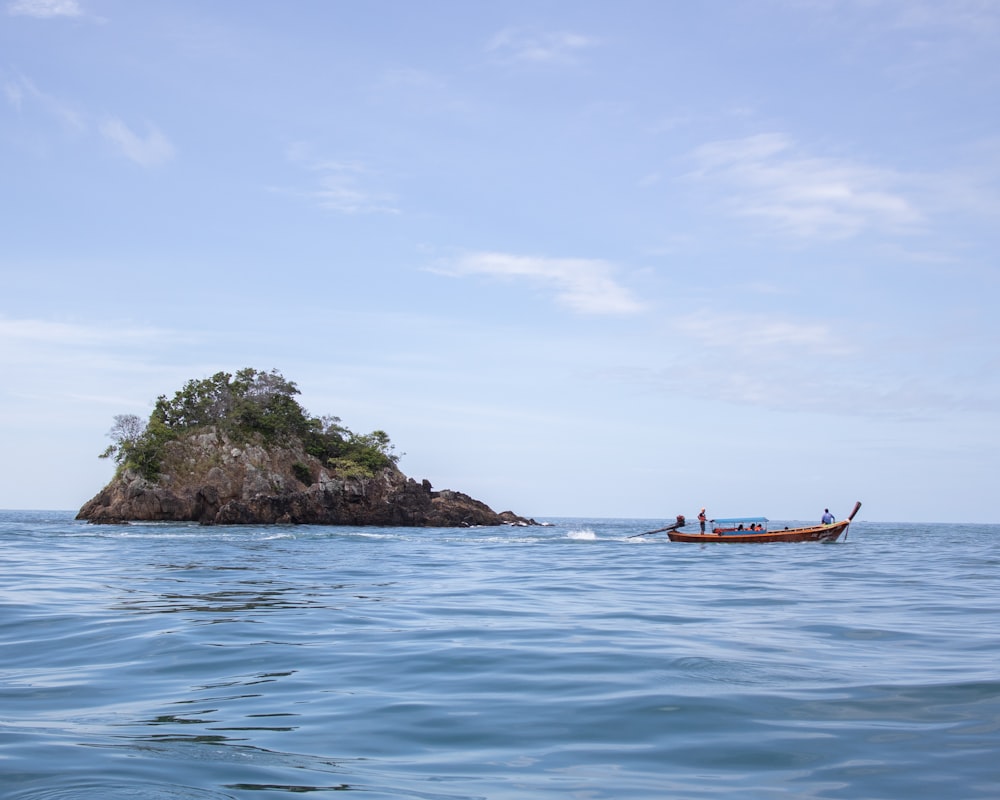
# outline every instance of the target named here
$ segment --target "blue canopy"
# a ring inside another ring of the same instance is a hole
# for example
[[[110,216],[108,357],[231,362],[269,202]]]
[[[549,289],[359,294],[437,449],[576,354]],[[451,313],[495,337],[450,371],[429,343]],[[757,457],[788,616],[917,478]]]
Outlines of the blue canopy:
[[[737,518],[713,519],[712,522],[725,524],[752,523],[767,523],[769,520],[765,517],[739,517]]]

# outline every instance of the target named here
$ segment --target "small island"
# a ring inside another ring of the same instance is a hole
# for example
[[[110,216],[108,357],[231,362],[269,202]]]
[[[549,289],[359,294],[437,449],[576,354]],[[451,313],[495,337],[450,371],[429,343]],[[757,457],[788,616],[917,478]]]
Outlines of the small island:
[[[170,399],[161,394],[147,422],[135,415],[117,415],[109,435],[113,442],[100,457],[112,458],[118,466],[112,481],[81,508],[76,518],[94,523],[126,523],[132,521],[193,521],[205,524],[300,524],[374,526],[453,527],[538,524],[508,511],[498,513],[482,502],[456,491],[434,491],[427,480],[418,482],[399,471],[396,451],[385,431],[356,435],[333,416],[311,417],[294,398],[300,390],[276,370],[264,372],[247,367],[232,374],[223,371],[203,380],[190,380]]]

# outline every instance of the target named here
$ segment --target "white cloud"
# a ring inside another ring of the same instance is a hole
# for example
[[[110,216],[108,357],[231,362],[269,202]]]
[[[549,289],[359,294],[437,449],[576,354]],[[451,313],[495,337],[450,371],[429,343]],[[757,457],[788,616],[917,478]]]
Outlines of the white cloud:
[[[924,32],[933,36],[955,32],[972,39],[991,39],[1000,28],[1000,3],[995,0],[876,0],[814,0],[810,2],[795,0],[791,5],[847,20],[860,18],[873,20],[882,29],[909,29]],[[927,36],[920,40],[921,44],[927,44]]]
[[[17,359],[30,347],[53,347],[59,350],[66,348],[76,349],[108,345],[141,344],[163,340],[169,333],[160,329],[135,327],[131,328],[117,325],[105,326],[38,319],[15,319],[0,316],[0,353]]]
[[[980,383],[972,393],[965,382],[953,379],[949,366],[957,351],[943,346],[934,354],[917,339],[909,343],[919,354],[920,370],[870,329],[841,332],[847,318],[828,318],[824,322],[802,317],[744,313],[722,314],[708,310],[666,319],[661,344],[641,361],[662,366],[625,366],[602,371],[602,377],[639,387],[642,391],[783,412],[834,414],[838,416],[905,419],[925,419],[962,410],[992,413],[998,399],[997,385]]]
[[[950,29],[966,32],[978,36],[991,36],[1000,26],[1000,2],[996,0],[780,0],[788,7],[843,20],[847,22],[858,19],[871,19],[880,24],[880,29],[903,28],[922,29],[934,32]]]
[[[895,82],[911,89],[924,83],[937,84],[947,75],[950,79],[960,76],[964,84],[984,80],[984,92],[991,93],[994,81],[992,65],[1000,26],[1000,2],[996,0],[777,0],[781,4],[814,17],[812,24],[823,29],[838,41],[859,49],[877,48],[877,56],[887,76]],[[985,67],[967,67],[984,56],[988,59]]]
[[[41,109],[45,113],[58,120],[65,129],[74,133],[81,133],[87,130],[88,126],[85,116],[74,109],[67,103],[42,91],[28,78],[18,73],[4,79],[4,93],[11,106],[19,113],[35,108]]]
[[[934,30],[952,29],[975,36],[993,37],[1000,28],[1000,4],[995,0],[935,0],[931,2],[912,0],[905,0],[905,2],[897,2],[897,24],[904,27]]]
[[[866,354],[858,343],[843,336],[837,329],[837,321],[823,321],[774,315],[708,310],[664,318],[663,341],[645,361],[666,363],[665,367],[623,367],[608,371],[606,376],[656,392],[760,408],[787,411],[874,415],[892,412],[892,406],[882,400],[888,377],[882,370],[865,369],[858,359]],[[908,410],[924,407],[926,396],[910,403]]]
[[[155,377],[169,370],[163,359],[164,349],[186,344],[201,346],[201,342],[195,334],[113,322],[105,323],[66,322],[35,318],[0,318],[0,365],[8,379],[0,390],[0,412],[10,416],[12,403],[29,413],[43,405],[63,404],[60,414],[65,418],[81,412],[73,398],[105,392],[122,396],[129,394],[128,383],[140,376]]]
[[[8,14],[13,15],[30,16],[38,18],[71,17],[81,16],[83,12],[77,0],[15,0],[8,4]]]
[[[309,193],[323,208],[340,213],[350,214],[369,213],[400,213],[390,195],[376,192],[360,185],[360,177],[364,172],[364,168],[356,168],[349,165],[339,165],[327,164],[320,168],[319,187]]]
[[[779,232],[799,237],[850,238],[870,230],[900,232],[913,230],[922,220],[922,215],[897,186],[903,182],[902,177],[890,171],[835,158],[811,156],[800,152],[791,139],[781,134],[768,133],[735,140],[711,142],[696,149],[691,156],[696,168],[692,176],[725,192],[727,205],[736,215],[760,219]]]
[[[901,335],[895,328],[857,323],[846,314],[826,313],[821,319],[791,314],[721,313],[715,308],[663,319],[664,326],[651,351],[636,360],[643,365],[603,370],[603,376],[664,396],[684,396],[741,407],[899,420],[928,420],[962,412],[994,414],[1000,398],[1000,385],[993,377],[989,359],[996,357],[988,344],[944,339],[937,329]]]
[[[83,412],[72,399],[90,398],[89,403],[104,394],[122,397],[132,394],[135,383],[154,387],[168,375],[174,380],[180,372],[171,353],[179,349],[181,353],[200,352],[205,349],[205,334],[190,329],[182,331],[140,325],[118,320],[91,322],[63,321],[40,318],[13,318],[0,316],[0,366],[8,379],[0,389],[0,416],[11,417],[9,404],[13,403],[29,412],[42,405],[63,404],[60,413],[64,419]],[[156,394],[151,388],[149,393],[129,401],[140,406]]]
[[[22,106],[23,93],[23,89],[17,82],[9,80],[4,80],[4,93],[9,103],[15,110],[20,111]]]
[[[588,36],[567,31],[534,33],[514,28],[507,28],[496,34],[487,46],[487,50],[513,61],[541,63],[571,61],[581,51],[597,44],[597,40]]]
[[[26,343],[65,344],[81,344],[110,340],[111,332],[70,323],[52,322],[34,319],[14,319],[0,318],[0,342],[13,345],[11,352]]]
[[[148,132],[145,137],[139,136],[118,119],[112,118],[106,120],[101,126],[101,133],[118,148],[125,157],[145,167],[158,166],[174,156],[174,148],[167,138],[153,126],[147,125]]]
[[[370,187],[373,177],[371,170],[362,162],[349,160],[327,160],[311,155],[308,146],[302,143],[294,143],[288,148],[287,156],[290,161],[318,175],[318,187],[294,193],[308,197],[324,209],[344,214],[369,214],[373,213],[394,214],[400,213],[394,198],[391,194],[379,191]]]
[[[35,111],[40,111],[57,121],[63,129],[74,135],[91,134],[96,122],[90,114],[76,110],[71,104],[42,90],[28,77],[15,72],[3,78],[3,92],[9,104],[19,113],[30,114]],[[149,167],[161,164],[173,157],[175,150],[170,141],[154,126],[148,124],[145,137],[135,133],[119,119],[110,117],[99,125],[100,133],[125,157],[143,166]]]
[[[699,352],[697,358],[680,358],[665,368],[627,367],[604,371],[604,377],[670,396],[685,396],[742,407],[754,407],[783,412],[832,414],[838,416],[901,420],[923,420],[964,413],[984,413],[993,416],[1000,396],[993,386],[973,393],[963,385],[936,380],[934,376],[914,375],[880,362],[881,370],[865,369],[857,360],[816,357],[789,358],[775,361],[746,361],[731,354]]]
[[[796,356],[845,356],[853,353],[853,347],[836,335],[829,324],[824,323],[795,321],[767,315],[728,313],[723,315],[706,312],[686,315],[675,318],[672,323],[677,331],[707,347],[737,352],[743,357],[750,353],[757,359],[766,360]]]
[[[641,311],[643,307],[630,291],[615,280],[613,265],[602,260],[527,256],[488,252],[477,252],[461,256],[436,272],[453,276],[482,275],[504,279],[525,280],[552,290],[558,303],[578,313],[587,314],[633,314]]]

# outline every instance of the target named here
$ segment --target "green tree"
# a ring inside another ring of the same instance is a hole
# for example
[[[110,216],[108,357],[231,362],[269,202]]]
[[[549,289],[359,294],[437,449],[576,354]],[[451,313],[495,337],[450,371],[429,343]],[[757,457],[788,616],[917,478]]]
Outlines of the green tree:
[[[198,380],[189,380],[169,401],[165,395],[158,396],[152,415],[169,428],[180,430],[192,427],[210,424],[226,418],[231,411],[234,403],[233,391],[230,383],[232,375],[225,372],[219,372],[209,378]]]
[[[146,424],[141,418],[133,414],[123,414],[114,416],[114,423],[107,435],[113,441],[99,457],[104,458],[113,458],[116,464],[120,465],[126,461],[130,453],[135,449],[145,430]]]
[[[208,378],[200,380],[190,380],[170,400],[163,394],[157,400],[153,415],[169,428],[179,431],[206,425],[217,425],[238,436],[259,433],[270,441],[280,437],[301,436],[307,432],[308,422],[304,411],[294,398],[300,392],[295,384],[287,380],[276,370],[261,372],[249,367],[235,373],[219,372]]]
[[[345,473],[371,475],[398,462],[399,457],[385,432],[380,429],[368,434],[356,434],[341,424],[340,418],[333,416],[311,418],[294,397],[300,393],[297,386],[274,369],[268,373],[245,367],[235,373],[219,372],[208,378],[189,381],[169,399],[164,395],[158,397],[147,424],[134,415],[118,415],[109,434],[113,442],[101,457],[113,457],[119,466],[135,469],[150,480],[158,476],[165,444],[190,430],[210,425],[238,440],[249,440],[258,437],[266,444],[290,444],[298,440],[309,454]]]
[[[99,457],[104,458],[112,458],[120,469],[134,469],[146,478],[152,480],[159,474],[160,462],[163,446],[176,435],[160,421],[152,417],[147,424],[134,414],[114,416],[115,423],[107,435],[114,441]]]

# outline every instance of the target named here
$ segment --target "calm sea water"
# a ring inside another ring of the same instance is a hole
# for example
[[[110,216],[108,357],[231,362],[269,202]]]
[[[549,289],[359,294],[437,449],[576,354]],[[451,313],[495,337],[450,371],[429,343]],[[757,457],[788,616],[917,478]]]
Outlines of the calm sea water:
[[[694,545],[629,535],[666,523],[656,520],[553,520],[553,527],[458,530],[304,527],[206,527],[168,524],[93,526],[75,522],[69,512],[0,512],[0,797],[13,800],[238,798],[248,800],[357,791],[367,798],[892,798],[1000,798],[1000,526],[854,524],[847,540],[836,544]]]

